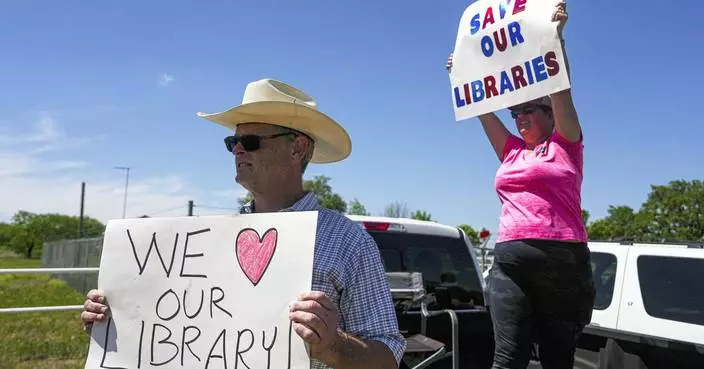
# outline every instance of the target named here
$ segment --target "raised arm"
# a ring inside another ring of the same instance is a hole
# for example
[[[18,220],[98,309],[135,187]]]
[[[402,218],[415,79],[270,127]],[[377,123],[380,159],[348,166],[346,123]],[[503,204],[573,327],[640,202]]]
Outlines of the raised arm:
[[[488,113],[478,116],[481,122],[485,133],[489,140],[499,160],[503,159],[502,157],[506,142],[511,133],[504,125],[495,113]],[[453,54],[450,54],[446,66],[448,73],[451,69],[453,64]]]
[[[572,142],[576,142],[580,140],[582,136],[581,128],[575,106],[574,105],[570,88],[553,94],[551,96],[555,128],[560,135]],[[564,45],[565,45],[562,32],[567,20],[566,4],[562,2],[556,6],[556,10],[553,15],[553,21],[559,22],[557,27],[559,37],[562,42],[562,51],[565,62],[565,68],[569,79],[569,65],[567,56]]]
[[[486,135],[489,139],[499,160],[503,160],[503,154],[507,140],[511,134],[501,121],[496,114],[492,113],[481,115],[479,117]]]

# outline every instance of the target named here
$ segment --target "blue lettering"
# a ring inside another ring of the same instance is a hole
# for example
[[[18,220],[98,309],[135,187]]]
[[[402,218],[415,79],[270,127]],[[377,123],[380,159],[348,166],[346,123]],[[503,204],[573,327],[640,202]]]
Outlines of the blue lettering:
[[[486,57],[490,57],[493,53],[494,47],[494,45],[490,36],[486,35],[482,37],[481,41],[481,45],[482,51]]]
[[[500,94],[503,95],[506,89],[512,92],[514,89],[507,72],[502,70],[501,75],[501,87]]]
[[[457,108],[465,106],[466,104],[465,100],[460,96],[460,92],[459,87],[454,87],[454,93],[455,103]]]
[[[526,75],[528,79],[528,83],[532,85],[535,82],[533,76],[533,72],[531,68],[530,61],[526,61],[524,65],[525,65]]]
[[[548,75],[546,71],[544,62],[542,56],[540,56],[533,59],[532,60],[532,64],[535,75],[538,82],[542,81],[548,78]]]
[[[481,25],[479,20],[480,18],[480,14],[476,14],[471,18],[470,23],[471,28],[470,30],[470,34],[473,35],[478,31]]]
[[[511,0],[506,0],[508,1],[501,1],[499,5],[500,14],[500,18],[503,19],[505,15],[507,7],[511,2]]]
[[[484,99],[484,95],[483,82],[480,80],[476,80],[471,82],[472,90],[472,101],[474,102],[478,102]]]
[[[520,24],[516,21],[515,21],[507,25],[509,32],[509,34],[512,46],[516,46],[517,44],[525,42],[524,41],[524,39],[521,33],[520,26]]]

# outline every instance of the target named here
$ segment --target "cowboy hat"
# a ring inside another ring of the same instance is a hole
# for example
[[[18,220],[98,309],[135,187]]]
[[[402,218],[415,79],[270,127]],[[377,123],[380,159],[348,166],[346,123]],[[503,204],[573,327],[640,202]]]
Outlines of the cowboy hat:
[[[282,126],[302,133],[309,136],[315,143],[314,151],[311,159],[311,163],[328,163],[340,161],[348,157],[351,151],[351,140],[345,129],[334,120],[318,110],[317,105],[313,98],[304,92],[288,84],[272,79],[262,79],[247,84],[241,104],[221,113],[205,113],[199,112],[198,116],[234,130],[239,124],[250,123],[262,123]]]

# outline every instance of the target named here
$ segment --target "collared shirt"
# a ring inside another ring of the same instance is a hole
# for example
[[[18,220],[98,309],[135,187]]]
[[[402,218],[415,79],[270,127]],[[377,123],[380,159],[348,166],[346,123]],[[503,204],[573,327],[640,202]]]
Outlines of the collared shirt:
[[[386,344],[399,363],[406,347],[406,341],[400,333],[394,307],[379,250],[373,238],[357,224],[338,212],[320,206],[314,193],[309,192],[291,207],[281,211],[318,211],[318,216],[312,276],[312,290],[324,292],[337,306],[340,314],[339,329],[364,340],[375,340]],[[330,368],[318,360],[312,360],[312,369]],[[242,206],[241,213],[250,213],[254,211],[252,203]]]

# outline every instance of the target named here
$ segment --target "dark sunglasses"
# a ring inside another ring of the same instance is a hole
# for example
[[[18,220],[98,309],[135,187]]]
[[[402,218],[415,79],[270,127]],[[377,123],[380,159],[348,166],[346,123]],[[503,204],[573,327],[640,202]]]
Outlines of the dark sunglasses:
[[[519,115],[520,114],[524,115],[528,115],[532,114],[539,109],[545,111],[551,110],[549,108],[537,105],[529,105],[521,108],[515,109],[511,109],[511,118],[516,119]]]
[[[297,135],[293,132],[284,132],[286,133],[281,133],[264,136],[253,135],[231,136],[226,137],[224,140],[227,150],[232,153],[234,150],[235,146],[239,143],[245,151],[254,151],[258,150],[261,146],[261,141],[267,139],[271,139],[284,136],[291,135]]]

